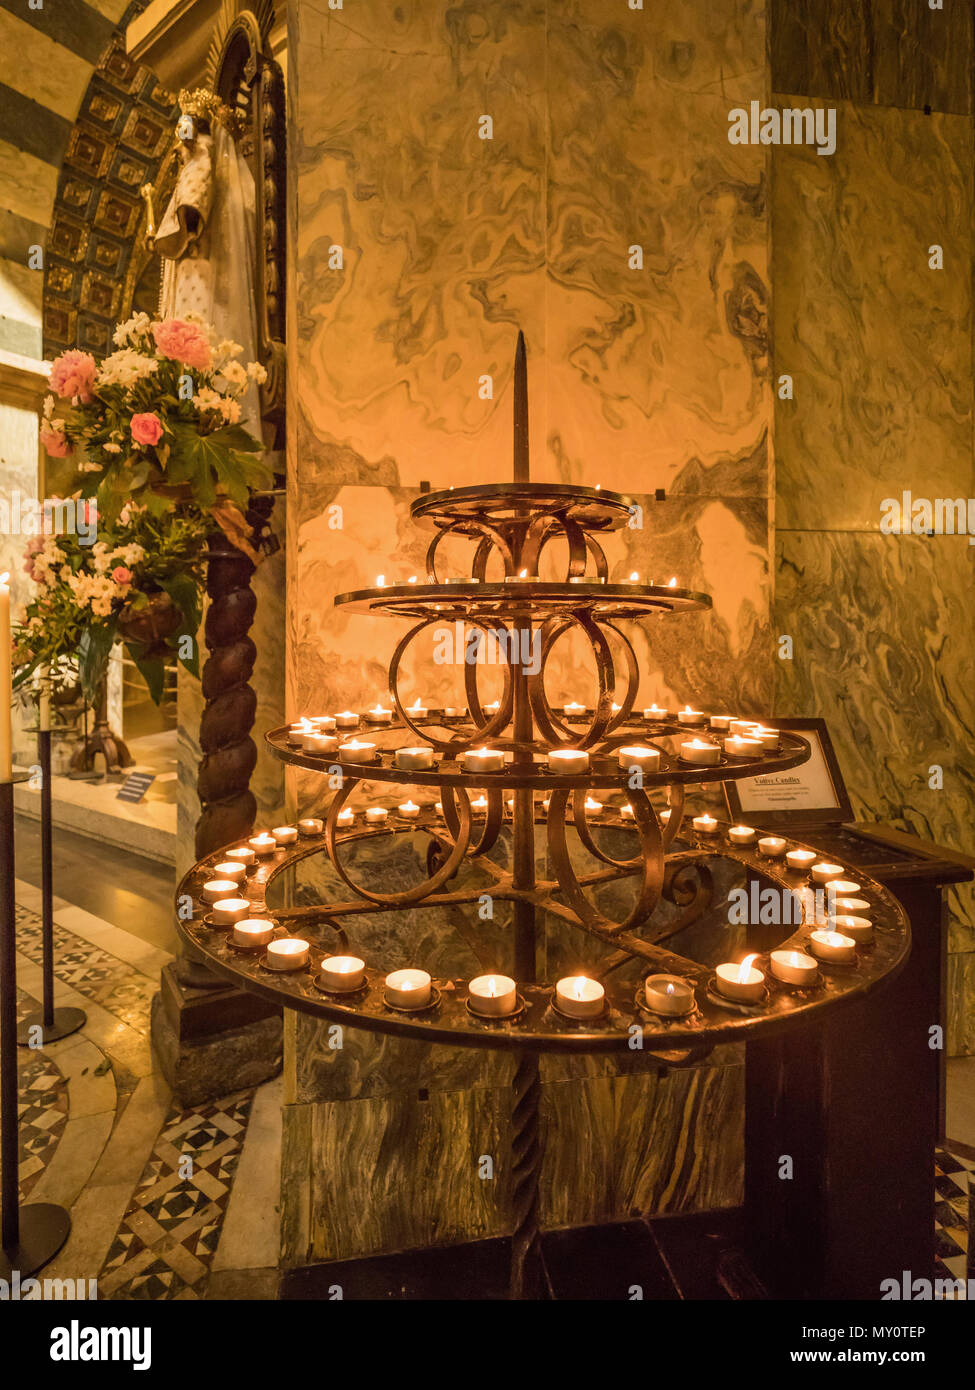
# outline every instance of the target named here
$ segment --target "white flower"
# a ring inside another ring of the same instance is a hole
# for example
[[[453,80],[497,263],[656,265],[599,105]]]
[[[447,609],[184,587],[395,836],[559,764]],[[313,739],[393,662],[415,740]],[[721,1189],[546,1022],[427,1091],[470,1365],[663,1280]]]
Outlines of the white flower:
[[[229,387],[239,390],[247,386],[248,378],[247,372],[240,363],[232,361],[225,364],[221,369],[221,375]]]
[[[113,442],[105,442],[102,447],[107,452],[111,454],[120,454],[122,450],[120,444]]]
[[[225,421],[230,424],[234,424],[238,423],[241,417],[241,408],[239,402],[232,398],[228,397],[222,399],[220,407],[221,413]]]
[[[134,339],[148,335],[151,320],[147,313],[137,313],[117,326],[113,334],[113,342],[119,347],[123,347]]]
[[[56,402],[53,394],[48,394],[45,398],[43,405],[43,414],[45,419],[50,421]]]
[[[123,348],[104,359],[96,374],[96,381],[100,386],[117,385],[128,386],[157,372],[159,363],[156,358],[142,354],[131,348]]]
[[[202,412],[207,410],[220,411],[223,398],[217,391],[210,387],[205,387],[192,397],[192,404]]]
[[[217,357],[221,359],[229,359],[238,356],[243,350],[242,345],[229,339],[225,339],[220,342],[217,347],[216,352]]]

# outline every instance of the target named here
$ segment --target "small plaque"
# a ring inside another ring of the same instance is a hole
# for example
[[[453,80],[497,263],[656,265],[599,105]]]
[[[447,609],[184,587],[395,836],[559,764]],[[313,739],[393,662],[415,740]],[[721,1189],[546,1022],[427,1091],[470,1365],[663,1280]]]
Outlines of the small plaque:
[[[135,772],[128,775],[117,793],[117,799],[134,803],[141,801],[148,788],[155,779],[155,774],[144,772]]]

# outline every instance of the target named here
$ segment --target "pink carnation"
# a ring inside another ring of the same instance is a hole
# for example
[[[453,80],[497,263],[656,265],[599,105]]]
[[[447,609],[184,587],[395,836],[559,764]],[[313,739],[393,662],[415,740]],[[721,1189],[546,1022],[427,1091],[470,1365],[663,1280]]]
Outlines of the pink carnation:
[[[191,368],[206,370],[211,366],[211,348],[208,336],[200,326],[177,319],[169,319],[154,325],[152,331],[158,350],[162,355]]]
[[[131,583],[133,576],[131,571],[122,565],[112,569],[111,576],[114,582],[119,585],[126,585]]]
[[[91,354],[75,349],[62,354],[54,360],[49,377],[51,389],[62,398],[78,398],[83,402],[91,401],[97,363]]]
[[[64,432],[51,429],[46,426],[42,426],[39,435],[41,443],[50,457],[63,458],[71,454],[72,446]]]
[[[152,412],[133,415],[130,424],[133,440],[137,443],[144,445],[156,445],[163,435],[163,428],[158,416]]]

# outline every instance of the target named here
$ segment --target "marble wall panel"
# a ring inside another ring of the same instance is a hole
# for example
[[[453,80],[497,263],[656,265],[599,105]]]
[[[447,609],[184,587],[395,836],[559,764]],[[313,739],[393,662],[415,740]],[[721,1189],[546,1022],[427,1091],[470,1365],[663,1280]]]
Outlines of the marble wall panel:
[[[769,0],[769,29],[772,82],[778,90],[853,101],[860,105],[874,104],[968,114],[972,111],[971,79],[973,42],[971,5],[947,3],[937,8],[918,0],[886,0],[880,5],[861,0]]]
[[[841,104],[838,108],[836,153],[822,158],[808,145],[775,149],[772,187],[775,371],[793,376],[795,399],[775,402],[776,522],[779,528],[877,529],[883,500],[907,489],[929,498],[971,495],[973,489],[971,299],[972,131],[966,118]],[[929,247],[944,247],[944,270],[929,268]],[[796,104],[795,96],[777,96],[776,104]]]

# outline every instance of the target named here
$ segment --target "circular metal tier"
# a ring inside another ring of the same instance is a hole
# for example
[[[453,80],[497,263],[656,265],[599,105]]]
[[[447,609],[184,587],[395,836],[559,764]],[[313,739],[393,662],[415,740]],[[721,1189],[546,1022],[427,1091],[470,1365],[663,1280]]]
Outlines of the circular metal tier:
[[[476,623],[479,619],[515,616],[524,624],[530,617],[540,620],[566,613],[582,612],[596,619],[642,619],[662,613],[699,611],[712,608],[711,597],[700,592],[666,586],[631,584],[606,584],[594,581],[572,583],[529,580],[507,583],[503,581],[470,581],[446,584],[404,584],[358,590],[338,595],[334,600],[334,607],[345,607],[352,612],[427,619],[462,620]]]
[[[578,774],[552,773],[539,763],[530,770],[512,764],[500,772],[465,771],[447,757],[441,758],[434,769],[428,771],[408,770],[395,766],[395,750],[378,748],[374,761],[367,763],[344,762],[339,751],[320,755],[301,751],[288,742],[288,725],[265,733],[266,745],[283,762],[325,775],[337,767],[345,778],[432,787],[447,786],[492,790],[527,788],[541,791],[591,789],[627,791],[629,770],[620,768],[616,757],[599,752],[590,754],[589,771]],[[660,771],[643,773],[644,789],[681,784],[700,784],[722,782],[791,769],[806,761],[810,754],[809,741],[796,733],[780,731],[783,748],[745,759],[730,758],[722,751],[720,764],[709,767],[693,764],[660,749]],[[645,737],[653,747],[653,739],[668,736],[693,737],[702,730],[680,725],[677,721],[635,721],[629,722],[606,743],[625,747],[632,738]],[[372,728],[367,724],[348,733],[348,737],[368,742],[406,727],[398,722]],[[463,750],[478,734],[474,725],[453,723],[448,726]],[[491,746],[501,750],[514,746],[514,741],[492,736]],[[437,726],[436,719],[415,720],[417,726]]]
[[[526,511],[536,515],[549,514],[576,524],[584,530],[604,532],[621,529],[630,519],[635,501],[629,496],[610,491],[582,486],[513,482],[475,485],[424,494],[411,504],[411,518],[428,521],[439,527],[452,529],[464,534],[481,536],[483,522],[502,530],[506,524],[523,524]]]
[[[641,1033],[645,1049],[666,1055],[688,1048],[700,1056],[716,1043],[764,1037],[852,997],[864,997],[905,965],[910,949],[910,931],[905,913],[890,893],[851,864],[842,866],[855,880],[875,929],[872,944],[857,947],[854,963],[833,966],[821,961],[817,986],[797,989],[772,978],[767,952],[758,954],[756,964],[765,971],[768,989],[764,1002],[748,1007],[720,1001],[712,990],[713,969],[651,943],[617,940],[631,956],[636,943],[648,970],[682,976],[694,987],[696,1008],[690,1015],[665,1019],[650,1014],[639,1004],[634,984],[610,978],[618,958],[588,972],[604,984],[608,1005],[603,1019],[582,1023],[566,1019],[552,1007],[552,985],[517,984],[526,1008],[509,1020],[481,1020],[467,1010],[466,979],[434,979],[440,999],[423,1013],[403,1013],[385,1004],[382,988],[385,972],[367,960],[367,987],[353,997],[327,995],[315,984],[323,956],[349,953],[350,945],[342,923],[359,914],[389,909],[357,900],[315,908],[266,909],[266,894],[274,879],[303,859],[326,850],[324,834],[281,849],[262,861],[238,891],[251,902],[251,915],[273,919],[281,936],[299,934],[312,943],[310,967],[278,975],[260,966],[258,956],[230,946],[231,931],[211,927],[202,922],[210,907],[201,900],[201,887],[232,846],[227,846],[198,863],[181,881],[176,895],[193,899],[193,920],[178,919],[180,933],[218,973],[284,1007],[376,1032],[467,1047],[564,1052],[608,1052],[632,1049],[635,1033]],[[691,848],[673,858],[687,865],[715,855],[734,860],[771,886],[797,890],[810,887],[808,875],[729,842],[723,829],[717,837],[684,830],[680,839]],[[367,829],[360,822],[337,836],[343,843],[415,832],[414,823]],[[428,896],[423,907],[473,905],[484,888],[480,886]],[[814,924],[806,901],[803,923],[773,948],[808,951],[808,934]],[[538,883],[530,894],[538,906],[556,908],[556,899],[545,896],[559,885]],[[496,898],[519,899],[518,891],[509,887],[495,892]],[[435,835],[445,827],[439,819],[420,828]],[[790,840],[787,848],[806,848]]]

